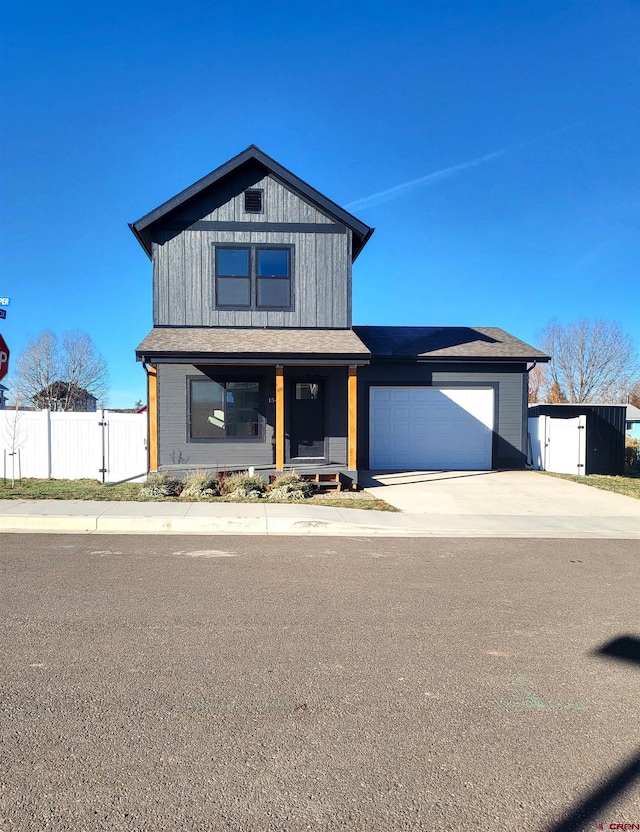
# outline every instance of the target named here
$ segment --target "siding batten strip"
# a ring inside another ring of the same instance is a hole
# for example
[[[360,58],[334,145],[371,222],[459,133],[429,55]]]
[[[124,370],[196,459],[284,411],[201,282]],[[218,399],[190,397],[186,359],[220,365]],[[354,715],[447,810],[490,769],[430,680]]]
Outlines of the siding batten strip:
[[[356,470],[357,466],[357,366],[350,366],[348,370],[348,464],[349,470]]]
[[[158,413],[157,390],[157,368],[150,365],[147,372],[148,384],[148,417],[149,421],[148,430],[149,464],[149,471],[158,471]]]
[[[275,430],[275,461],[276,471],[284,471],[285,443],[284,414],[284,369],[282,365],[276,365],[276,407]]]

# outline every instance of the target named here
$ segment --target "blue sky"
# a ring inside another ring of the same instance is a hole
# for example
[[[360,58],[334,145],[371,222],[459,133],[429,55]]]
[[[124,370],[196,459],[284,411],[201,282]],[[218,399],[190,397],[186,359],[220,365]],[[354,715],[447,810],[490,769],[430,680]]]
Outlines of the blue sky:
[[[112,383],[109,405],[123,408],[144,397],[144,373],[133,352],[151,326],[151,267],[127,225],[253,143],[376,230],[354,268],[354,324],[500,326],[532,344],[548,319],[604,318],[617,321],[640,343],[640,223],[640,4],[635,0],[467,2],[250,2],[109,2],[2,0],[0,7],[1,150],[0,295],[12,298],[1,331],[16,358],[29,338],[48,327],[59,334],[76,327],[89,333],[108,362]]]

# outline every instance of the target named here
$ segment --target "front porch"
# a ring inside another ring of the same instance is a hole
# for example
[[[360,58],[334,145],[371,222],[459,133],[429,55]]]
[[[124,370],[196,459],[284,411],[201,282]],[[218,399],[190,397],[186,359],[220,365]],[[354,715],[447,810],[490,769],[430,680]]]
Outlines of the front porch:
[[[335,361],[274,364],[254,363],[234,364],[200,361],[189,364],[159,361],[147,368],[149,412],[149,471],[165,471],[181,477],[192,470],[239,471],[251,469],[267,479],[274,474],[294,470],[308,477],[337,475],[345,488],[357,483],[357,424],[358,364]]]

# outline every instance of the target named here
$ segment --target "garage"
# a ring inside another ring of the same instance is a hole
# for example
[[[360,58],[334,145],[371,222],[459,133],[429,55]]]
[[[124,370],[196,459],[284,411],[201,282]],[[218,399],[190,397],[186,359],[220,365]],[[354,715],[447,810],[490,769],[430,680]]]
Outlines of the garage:
[[[490,388],[378,386],[370,388],[370,451],[369,464],[371,469],[395,469],[406,470],[425,469],[488,470],[492,469],[492,442],[494,422],[494,389]]]

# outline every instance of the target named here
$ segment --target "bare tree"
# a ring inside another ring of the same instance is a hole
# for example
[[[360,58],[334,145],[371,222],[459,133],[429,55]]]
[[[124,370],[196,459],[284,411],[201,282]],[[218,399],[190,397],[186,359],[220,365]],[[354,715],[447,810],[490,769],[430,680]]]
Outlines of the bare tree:
[[[16,390],[22,399],[30,402],[38,409],[45,409],[67,411],[86,409],[89,396],[103,399],[108,392],[109,384],[108,370],[103,357],[97,350],[90,336],[80,331],[74,331],[64,334],[61,345],[53,331],[45,330],[36,339],[30,341],[24,351],[17,359],[15,381]]]
[[[628,403],[640,408],[640,377],[633,384],[630,390],[627,391],[627,394],[624,399],[624,403]]]
[[[4,467],[3,476],[6,476],[6,469],[7,455],[10,459],[11,465],[11,486],[14,487],[16,478],[16,461],[18,464],[19,477],[21,477],[20,451],[26,440],[26,432],[21,423],[22,415],[20,399],[16,395],[14,404],[11,410],[7,409],[2,411],[0,415],[0,423],[2,427],[0,434],[7,446],[4,450]]]
[[[547,388],[547,374],[544,366],[540,364],[536,364],[529,372],[528,377],[528,404],[535,404],[545,400],[545,392]]]
[[[553,358],[549,366],[550,393],[552,386],[557,396],[564,396],[567,402],[617,402],[631,388],[632,380],[638,375],[638,362],[631,338],[623,332],[619,324],[600,320],[589,321],[582,319],[562,327],[555,319],[549,322],[540,336],[540,347]]]

